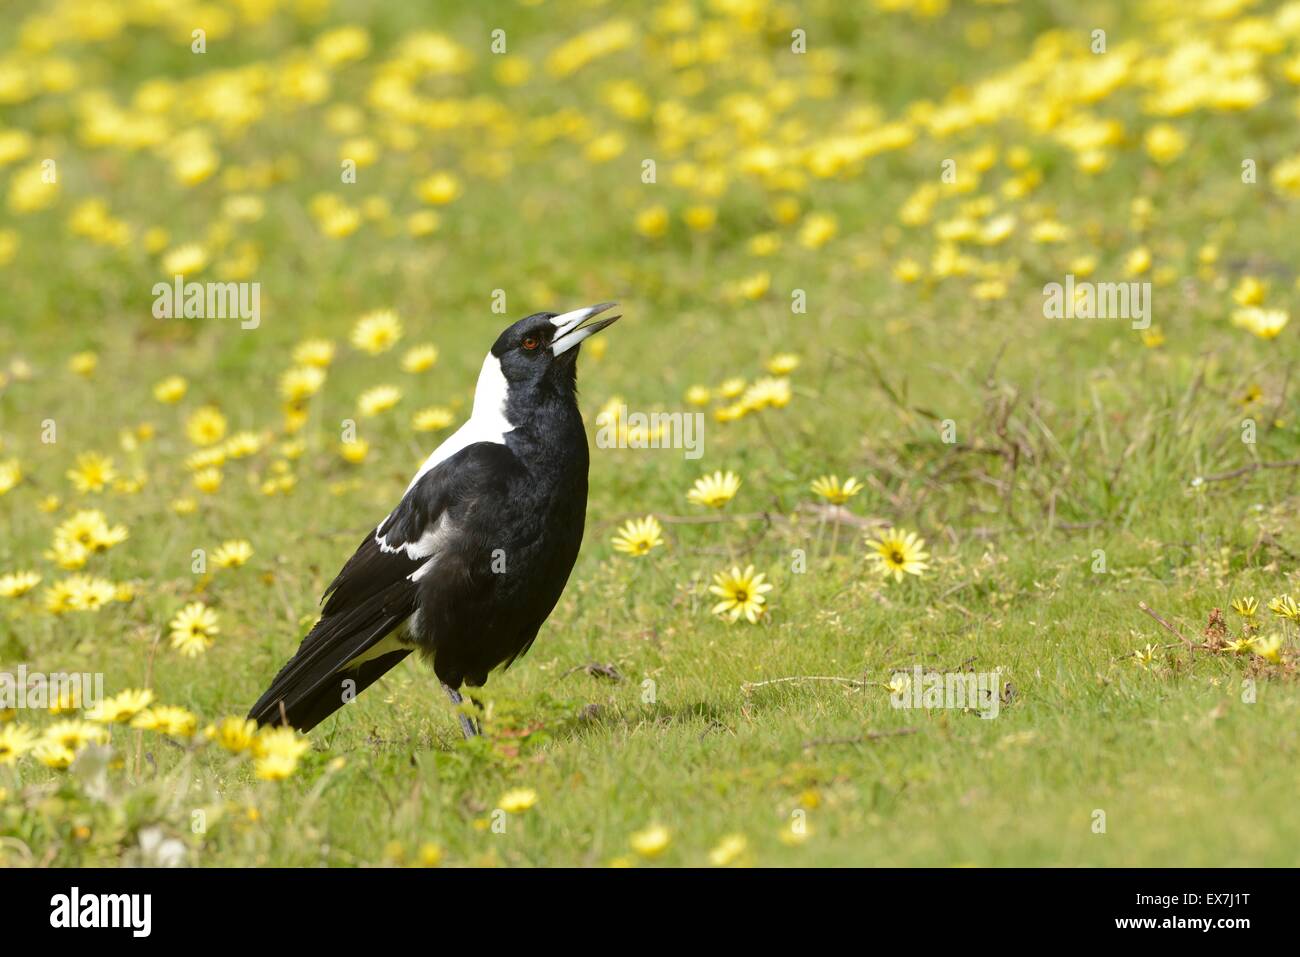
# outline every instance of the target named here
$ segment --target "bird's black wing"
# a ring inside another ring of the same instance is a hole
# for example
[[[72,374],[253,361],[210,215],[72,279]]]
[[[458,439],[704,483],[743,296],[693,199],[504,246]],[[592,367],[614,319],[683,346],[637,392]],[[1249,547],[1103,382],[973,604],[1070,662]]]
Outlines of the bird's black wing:
[[[418,476],[394,511],[364,540],[324,592],[322,615],[248,715],[260,723],[286,723],[307,731],[407,656],[414,647],[385,640],[416,611],[419,579],[435,571],[440,552],[455,547],[457,534],[454,516],[466,506],[491,505],[490,499],[504,492],[504,477],[520,466],[504,444],[472,443]]]

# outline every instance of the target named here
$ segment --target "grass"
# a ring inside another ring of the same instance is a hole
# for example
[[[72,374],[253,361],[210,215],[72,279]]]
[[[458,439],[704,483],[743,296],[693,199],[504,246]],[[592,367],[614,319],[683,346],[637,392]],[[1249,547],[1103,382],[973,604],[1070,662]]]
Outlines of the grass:
[[[102,671],[108,693],[144,686],[207,723],[245,712],[313,620],[321,590],[443,434],[413,432],[410,414],[435,403],[465,416],[482,354],[509,319],[616,298],[627,316],[580,359],[581,406],[589,421],[614,396],[636,410],[681,410],[687,387],[759,378],[772,355],[798,353],[790,404],[706,424],[704,452],[593,448],[586,542],[567,591],[529,655],[484,688],[486,737],[466,743],[430,670],[410,660],[317,730],[292,777],[259,781],[249,760],[118,725],[106,768],[93,748],[68,771],[45,768],[29,754],[0,768],[0,860],[9,865],[148,862],[140,836],[159,830],[197,865],[509,865],[704,864],[728,836],[746,839],[726,860],[764,865],[1286,865],[1296,860],[1296,624],[1265,620],[1288,639],[1279,662],[1188,648],[1138,607],[1142,601],[1190,640],[1237,597],[1298,594],[1297,481],[1297,457],[1293,327],[1262,340],[1229,323],[1243,277],[1264,279],[1270,308],[1288,308],[1296,290],[1294,198],[1276,171],[1299,148],[1287,65],[1300,40],[1268,4],[1220,23],[1187,8],[1181,36],[1160,30],[1144,5],[959,5],[939,18],[811,4],[801,15],[756,2],[754,18],[709,4],[676,36],[639,5],[510,6],[489,17],[458,4],[382,8],[344,1],[315,21],[285,8],[263,23],[210,24],[208,54],[191,54],[185,17],[88,40],[86,17],[48,3],[54,50],[16,52],[31,23],[0,25],[0,60],[29,70],[57,55],[78,70],[70,89],[14,98],[0,127],[29,131],[29,152],[0,168],[0,184],[46,155],[58,158],[59,188],[44,209],[8,212],[0,234],[5,303],[0,460],[20,463],[23,479],[1,497],[0,573],[31,568],[45,579],[30,595],[0,599],[0,662],[35,671]],[[237,275],[233,260],[252,252],[263,321],[153,319],[149,309],[165,252],[193,241],[209,253],[204,279]],[[79,508],[97,508],[131,535],[84,570],[134,587],[133,601],[55,616],[43,608],[43,589],[68,574],[46,557],[54,527]],[[1134,248],[1150,250],[1157,342],[1119,320],[1045,320],[1042,288],[1095,256],[1095,281],[1121,281]],[[1175,82],[1177,45],[1205,42],[1216,65],[1245,49],[1270,96],[1248,108],[1202,105],[1175,117],[1152,115],[1139,65]],[[154,148],[86,144],[80,97],[102,88],[124,105],[147,79],[182,81]],[[418,79],[427,113],[397,118],[368,91],[415,29],[439,31],[471,54],[463,71]],[[888,680],[914,667],[1002,673],[1005,700],[993,721],[963,710],[891,708]],[[184,421],[205,403],[270,441],[255,456],[226,462],[219,492],[194,490]],[[941,131],[926,125],[921,100],[965,109],[962,92],[1047,50],[1059,50],[1007,110]],[[373,48],[362,61],[328,69],[329,90],[316,102],[295,101],[290,71],[321,31],[346,22],[366,26]],[[336,341],[339,353],[300,430],[289,435],[276,384],[307,337]],[[757,626],[711,618],[713,574],[752,562],[776,586]],[[933,558],[927,574],[898,583],[872,573],[864,538],[894,524],[921,533]],[[935,267],[935,223],[1017,215],[1008,240],[957,245],[979,265],[948,277]],[[255,62],[267,65],[246,95],[263,113],[247,126],[214,118],[202,77]],[[898,210],[954,156],[965,172],[984,148],[997,157],[969,191],[941,191],[929,220],[908,226]],[[611,19],[631,24],[627,48],[569,72],[545,65],[552,50]],[[222,631],[205,655],[187,660],[168,647],[167,622],[195,599],[216,609]],[[142,490],[78,494],[64,475],[85,451],[105,452]],[[417,182],[451,170],[463,187],[431,235],[411,236]],[[391,307],[406,327],[397,349],[369,358],[346,342],[358,315]],[[189,128],[207,130],[221,169],[191,186],[172,177],[173,152]],[[826,169],[848,137],[911,115],[914,141]],[[697,476],[733,469],[744,485],[716,522],[684,497]],[[1093,175],[1059,130],[1098,117],[1121,124]],[[609,544],[622,522],[649,513],[663,520],[667,545],[633,560]],[[486,37],[499,26],[534,73],[524,86],[502,85]],[[246,567],[193,574],[193,553],[234,538],[255,548]],[[311,201],[322,193],[356,209],[377,198],[354,233],[330,237]],[[817,504],[808,484],[826,472],[866,482],[839,517]],[[381,157],[349,186],[337,181],[342,141],[373,136]],[[74,235],[68,216],[96,196],[130,229]],[[604,96],[608,81],[632,80],[658,112],[622,117]],[[1165,121],[1189,142],[1168,164],[1144,150],[1144,133]],[[1087,99],[1079,76],[1137,50],[1115,87]],[[357,396],[387,382],[405,393],[395,411],[359,419]],[[336,447],[347,418],[372,446],[363,464],[345,463]],[[403,373],[401,353],[423,341],[441,351],[432,372]],[[637,213],[660,203],[671,213],[666,236],[638,235]],[[799,240],[811,213],[834,216],[835,236],[813,248]],[[153,383],[175,373],[190,383],[176,406],[153,400]],[[756,145],[780,148],[777,170],[757,176],[742,159]],[[227,196],[253,194],[265,205],[255,222],[223,212]],[[655,824],[669,831],[661,853],[637,854],[632,837]],[[717,227],[697,233],[682,220],[689,205],[716,206]],[[602,163],[587,146],[612,131],[625,149]],[[298,479],[289,495],[260,493],[279,467]],[[753,256],[749,240],[770,231],[783,240],[775,256]],[[1030,239],[1043,220],[1070,228],[1060,245]],[[534,807],[502,815],[503,795],[532,790]],[[1110,52],[1093,59],[1086,38],[1099,26],[1112,36]],[[118,436],[147,421],[156,435],[127,449]],[[752,299],[735,285],[762,272],[769,287]],[[359,130],[343,133],[342,103],[363,110]],[[1027,169],[1042,179],[1023,199],[1010,194]],[[68,371],[80,352],[98,356],[93,374]],[[807,30],[809,54],[788,52],[793,28]],[[1061,109],[1058,126],[1034,125],[1044,103]],[[1241,157],[1258,160],[1259,182],[1241,183]],[[919,283],[896,278],[907,258],[923,265]],[[657,183],[641,182],[642,157],[657,158]],[[5,714],[39,732],[53,717]],[[1249,39],[1253,16],[1277,46]]]

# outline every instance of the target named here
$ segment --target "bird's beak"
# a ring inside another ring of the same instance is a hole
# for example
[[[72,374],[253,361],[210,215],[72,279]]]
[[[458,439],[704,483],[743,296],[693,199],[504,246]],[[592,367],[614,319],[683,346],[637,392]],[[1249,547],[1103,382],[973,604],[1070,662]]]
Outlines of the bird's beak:
[[[582,327],[585,321],[617,305],[612,302],[606,302],[559,315],[550,320],[557,327],[551,346],[554,355],[558,356],[578,345],[583,341],[611,324],[622,316],[616,315]]]

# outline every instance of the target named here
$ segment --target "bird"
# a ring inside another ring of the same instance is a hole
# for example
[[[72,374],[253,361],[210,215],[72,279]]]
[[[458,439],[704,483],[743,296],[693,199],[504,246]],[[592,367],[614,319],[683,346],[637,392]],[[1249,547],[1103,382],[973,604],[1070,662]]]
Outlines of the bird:
[[[607,302],[559,314],[542,311],[517,320],[502,331],[481,363],[470,417],[423,461],[396,506],[366,536],[322,594],[320,617],[247,714],[259,725],[286,725],[305,733],[346,704],[415,651],[427,661],[455,707],[465,738],[480,734],[479,725],[464,712],[461,687],[480,688],[494,669],[508,667],[528,650],[562,594],[578,556],[584,532],[590,456],[584,422],[578,409],[576,371],[580,344],[622,317],[595,318],[617,305]]]

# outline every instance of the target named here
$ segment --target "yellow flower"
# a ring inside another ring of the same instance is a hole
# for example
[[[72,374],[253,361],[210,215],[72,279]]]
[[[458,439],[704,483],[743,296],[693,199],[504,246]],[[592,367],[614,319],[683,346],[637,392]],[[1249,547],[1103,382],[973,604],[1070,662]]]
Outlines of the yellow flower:
[[[631,835],[629,842],[633,850],[642,857],[650,859],[660,856],[669,846],[671,842],[671,834],[667,828],[656,824]]]
[[[21,481],[22,473],[19,461],[11,459],[0,461],[0,495],[7,493]]]
[[[102,701],[85,715],[86,719],[104,724],[123,723],[130,721],[137,714],[152,703],[154,699],[153,691],[146,689],[128,689]]]
[[[1152,262],[1152,255],[1147,247],[1143,246],[1132,249],[1125,259],[1125,270],[1127,274],[1135,276],[1143,274],[1150,269]]]
[[[293,361],[300,366],[319,368],[327,368],[333,361],[336,350],[334,343],[325,339],[309,339],[301,342],[294,348],[292,355]]]
[[[64,746],[50,741],[42,740],[33,748],[33,757],[44,766],[54,769],[63,769],[69,767],[76,758],[75,752]]]
[[[846,479],[842,485],[836,475],[818,477],[812,484],[810,489],[819,496],[835,504],[842,504],[860,492],[864,486],[853,477]]]
[[[443,856],[443,851],[438,845],[430,842],[423,843],[419,850],[419,858],[421,866],[428,867],[436,867],[441,863]]]
[[[45,552],[45,557],[66,570],[77,570],[83,568],[86,564],[91,551],[84,545],[76,541],[63,538],[56,538],[50,551]]]
[[[86,377],[91,376],[97,368],[98,358],[94,352],[81,352],[70,357],[68,367],[71,372]]]
[[[641,210],[635,218],[635,228],[637,233],[646,238],[660,238],[667,233],[669,226],[669,214],[667,208],[661,205],[655,205]]]
[[[774,376],[782,377],[787,375],[798,367],[800,363],[800,357],[792,353],[782,353],[772,357],[765,365],[766,370]]]
[[[197,727],[197,718],[192,712],[177,706],[154,706],[138,713],[131,723],[131,727],[146,730],[151,730],[171,737],[190,738],[195,734]]]
[[[911,258],[905,258],[898,261],[892,269],[894,277],[901,282],[910,284],[919,280],[924,274],[922,264]]]
[[[538,797],[536,791],[530,788],[520,788],[511,790],[502,795],[498,803],[499,808],[511,814],[519,814],[532,808],[537,803]]]
[[[1232,292],[1232,296],[1237,305],[1245,307],[1262,305],[1267,294],[1267,285],[1257,277],[1248,275],[1242,277]]]
[[[688,404],[695,406],[702,406],[707,405],[711,398],[711,392],[707,387],[700,385],[694,385],[689,387],[685,394],[685,399]]]
[[[207,739],[215,742],[224,749],[232,753],[238,754],[253,748],[258,729],[256,722],[250,719],[230,716],[223,719],[218,724],[207,727],[204,733]]]
[[[117,474],[111,458],[96,452],[81,453],[77,458],[75,468],[68,470],[66,475],[79,493],[100,492],[116,478]]]
[[[58,196],[60,188],[57,180],[47,176],[43,163],[37,162],[16,170],[10,178],[7,203],[10,210],[19,214],[25,214],[42,210],[54,203]],[[13,72],[6,63],[6,73]]]
[[[323,368],[313,365],[305,365],[288,369],[281,376],[279,382],[279,393],[289,403],[298,403],[316,394],[326,380]]]
[[[402,336],[402,325],[395,313],[390,310],[378,310],[362,316],[354,326],[351,336],[351,341],[354,347],[371,355],[378,355],[393,347]]]
[[[1271,600],[1268,605],[1269,610],[1279,617],[1294,621],[1300,620],[1300,607],[1294,599],[1288,595],[1280,595]]]
[[[412,237],[419,238],[431,235],[438,230],[441,220],[437,213],[432,210],[423,210],[412,213],[406,220],[407,231]]]
[[[413,418],[413,427],[416,431],[425,432],[442,430],[450,426],[454,420],[454,414],[451,409],[444,407],[430,407],[417,412]]]
[[[584,149],[584,156],[590,163],[602,163],[611,161],[623,153],[626,147],[626,142],[622,135],[616,132],[610,132],[597,136],[589,141]]]
[[[211,557],[213,564],[221,568],[235,568],[244,565],[253,554],[252,544],[245,540],[228,540],[220,545]]]
[[[748,848],[748,840],[741,834],[732,834],[723,838],[709,853],[709,860],[712,865],[720,867],[729,866],[743,857]]]
[[[532,65],[525,57],[514,55],[497,57],[497,63],[494,67],[493,73],[495,78],[500,85],[513,87],[520,86],[527,82],[532,73]]]
[[[620,528],[611,542],[615,550],[633,556],[643,556],[655,548],[663,545],[662,530],[658,520],[651,514],[642,518],[629,520]]]
[[[1249,619],[1254,619],[1258,610],[1258,601],[1253,597],[1246,597],[1232,601],[1231,606],[1234,611],[1244,618]]]
[[[373,417],[394,407],[403,398],[400,390],[392,386],[383,385],[372,388],[363,393],[358,400],[358,408],[361,415],[367,417]]]
[[[313,45],[313,49],[317,57],[326,64],[335,65],[362,59],[370,52],[370,38],[368,33],[362,26],[344,25],[326,31],[318,35]]]
[[[170,250],[162,259],[162,269],[165,275],[170,276],[180,275],[186,277],[200,273],[206,267],[208,259],[207,253],[201,245],[195,244],[187,244]]]
[[[1275,633],[1267,637],[1259,639],[1253,650],[1256,655],[1274,664],[1282,663],[1281,652],[1283,641],[1281,634]]]
[[[1276,337],[1289,322],[1289,313],[1281,309],[1264,309],[1252,306],[1238,309],[1233,312],[1231,321],[1234,326],[1245,329],[1261,339],[1270,340]]]
[[[1154,161],[1162,165],[1170,164],[1183,153],[1186,147],[1186,137],[1176,128],[1164,122],[1154,126],[1147,131],[1144,142],[1147,153]]]
[[[33,590],[42,580],[39,574],[29,571],[21,571],[6,574],[0,577],[0,597],[10,598],[19,597]]]
[[[215,637],[220,631],[216,613],[201,602],[192,602],[181,609],[169,623],[171,647],[186,657],[193,658],[203,654],[213,643]]]
[[[924,540],[917,537],[915,533],[891,528],[877,539],[869,539],[867,545],[876,552],[869,557],[876,561],[879,569],[886,577],[892,573],[896,581],[901,581],[904,574],[920,576],[927,570],[928,564],[925,560],[930,556],[923,550]]]
[[[220,441],[227,433],[227,419],[216,406],[206,405],[194,411],[188,418],[185,425],[186,434],[192,444],[202,447],[210,446]]]
[[[718,390],[719,395],[723,398],[729,399],[737,397],[745,390],[746,384],[744,379],[737,377],[733,377],[724,381],[719,385]]]
[[[793,394],[790,388],[790,379],[764,377],[749,387],[741,397],[740,403],[751,411],[756,412],[761,409],[783,409],[789,404]]]
[[[167,404],[173,404],[181,400],[187,392],[188,384],[184,378],[178,375],[171,375],[159,381],[153,388],[153,396],[159,402]]]
[[[105,743],[110,739],[107,729],[98,724],[76,719],[56,722],[47,727],[42,738],[44,742],[66,748],[74,753],[91,743]]]
[[[0,766],[13,764],[24,754],[32,749],[36,744],[38,739],[25,725],[13,723],[3,725],[0,729]]]
[[[742,617],[754,625],[766,609],[766,593],[772,590],[774,586],[765,582],[765,574],[756,572],[751,564],[743,572],[737,567],[733,567],[730,572],[714,574],[714,583],[708,590],[722,599],[711,608],[711,613],[724,618],[733,623]]]
[[[715,508],[720,508],[733,499],[741,484],[741,479],[733,472],[717,471],[711,475],[705,475],[697,480],[687,494],[688,501],[698,505]]]
[[[1143,649],[1135,650],[1130,657],[1135,666],[1146,668],[1150,666],[1153,662],[1158,649],[1155,645],[1148,643]]]
[[[417,195],[424,201],[432,205],[444,205],[455,200],[461,194],[461,185],[459,180],[454,174],[444,171],[434,173],[419,183],[416,188]]]
[[[358,464],[364,461],[368,454],[370,446],[367,440],[359,438],[352,441],[340,443],[339,450],[344,460],[352,464]]]
[[[109,526],[102,511],[86,509],[78,511],[56,527],[54,535],[55,557],[63,567],[71,567],[78,557],[84,559],[84,555],[77,552],[77,548],[84,549],[86,554],[103,552],[126,540],[130,534],[124,525]],[[73,563],[64,564],[70,556]]]
[[[97,611],[116,600],[118,589],[110,582],[101,578],[81,575],[70,577],[51,586],[45,593],[45,601],[47,609],[57,614],[66,611]]]
[[[310,748],[310,743],[291,728],[263,728],[254,739],[253,750],[255,757],[255,773],[258,778],[266,780],[281,780],[290,776],[296,768],[299,757]]]
[[[1257,640],[1255,637],[1247,636],[1229,641],[1225,646],[1227,651],[1236,654],[1242,654],[1251,651],[1254,647]]]
[[[199,470],[195,473],[192,480],[195,487],[200,491],[206,494],[213,494],[220,489],[223,479],[222,473],[218,468],[210,467]]]
[[[740,296],[749,300],[759,300],[766,294],[770,286],[771,278],[770,273],[764,271],[739,281],[736,288]]]
[[[360,226],[362,222],[361,214],[358,210],[336,200],[329,203],[323,204],[315,211],[318,227],[322,234],[330,238],[339,239],[352,235]]]
[[[717,219],[717,212],[714,207],[705,205],[695,205],[687,208],[683,214],[683,218],[688,227],[695,232],[709,232],[715,227]]]
[[[439,356],[437,348],[431,344],[424,344],[412,348],[407,351],[402,360],[402,369],[406,372],[414,374],[426,371],[434,366]]]
[[[800,229],[799,236],[799,243],[809,249],[819,249],[835,236],[838,230],[838,224],[836,219],[833,215],[822,213],[810,213],[805,219]]]

